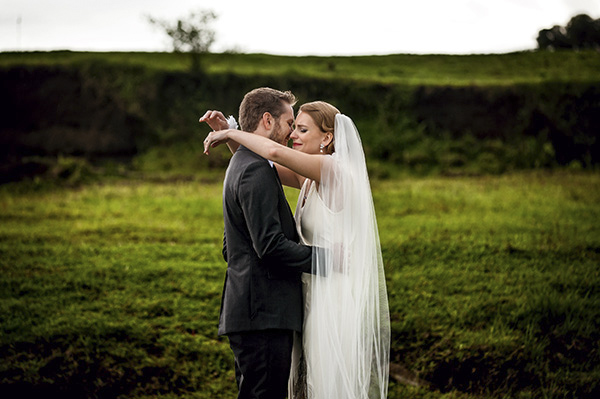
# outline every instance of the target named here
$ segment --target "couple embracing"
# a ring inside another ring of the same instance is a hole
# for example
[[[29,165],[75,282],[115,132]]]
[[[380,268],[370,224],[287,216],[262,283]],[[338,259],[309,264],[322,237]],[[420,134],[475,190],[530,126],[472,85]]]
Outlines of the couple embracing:
[[[295,120],[293,107],[296,101],[292,93],[260,87],[246,94],[239,108],[240,130],[230,129],[222,113],[210,110],[200,119],[216,130],[208,135],[204,143],[205,153],[212,147],[226,143],[233,153],[225,177],[223,192],[224,236],[223,255],[228,264],[220,313],[219,334],[228,336],[234,356],[239,398],[342,399],[386,398],[388,385],[390,327],[387,296],[375,213],[360,136],[352,120],[327,103],[319,101],[302,105]],[[291,212],[281,184],[301,189],[294,216]],[[291,137],[294,149],[286,146]]]

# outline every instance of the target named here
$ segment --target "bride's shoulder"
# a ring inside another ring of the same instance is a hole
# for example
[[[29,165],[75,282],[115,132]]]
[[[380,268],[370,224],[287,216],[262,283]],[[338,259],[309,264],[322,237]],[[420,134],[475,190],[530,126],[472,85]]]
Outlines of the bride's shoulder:
[[[322,173],[330,173],[337,174],[341,173],[344,169],[342,158],[334,153],[323,156],[322,165]]]

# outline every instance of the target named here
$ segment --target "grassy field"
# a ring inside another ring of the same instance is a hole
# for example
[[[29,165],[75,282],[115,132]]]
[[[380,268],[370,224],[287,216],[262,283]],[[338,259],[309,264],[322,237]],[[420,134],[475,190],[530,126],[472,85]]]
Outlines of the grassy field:
[[[191,398],[234,398],[235,392],[232,357],[226,341],[215,334],[225,265],[220,256],[222,227],[220,174],[191,180],[107,180],[75,187],[37,185],[33,182],[0,186],[0,391],[3,397],[60,395],[64,397]],[[426,382],[419,388],[391,382],[389,398],[592,398],[600,392],[600,205],[600,174],[554,171],[463,178],[409,177],[372,181],[387,279],[393,327],[392,360]],[[297,190],[288,190],[288,198],[294,207]]]
[[[239,75],[264,76],[275,77],[285,75],[312,77],[327,79],[345,79],[386,84],[431,85],[494,85],[533,84],[543,82],[597,82],[600,65],[600,54],[595,51],[536,52],[535,51],[505,54],[453,55],[418,55],[402,54],[375,56],[329,57],[307,56],[303,57],[281,56],[262,54],[207,54],[202,62],[208,73],[229,73]],[[65,52],[54,52],[0,53],[0,68],[21,65],[47,66],[56,65],[77,65],[83,63],[93,63],[142,66],[150,69],[180,71],[190,69],[190,60],[187,54],[160,53],[100,52]]]

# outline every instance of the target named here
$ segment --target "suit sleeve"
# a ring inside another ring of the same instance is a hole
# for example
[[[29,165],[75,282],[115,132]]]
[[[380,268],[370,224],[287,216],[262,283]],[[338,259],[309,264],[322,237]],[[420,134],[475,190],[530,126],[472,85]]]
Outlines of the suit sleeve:
[[[223,237],[223,243],[222,254],[223,258],[225,261],[226,263],[228,260],[227,253],[227,249],[226,236],[224,232]]]
[[[279,186],[274,173],[267,163],[257,162],[249,165],[244,172],[239,182],[239,199],[255,251],[260,258],[271,260],[282,266],[290,269],[309,273],[311,269],[312,247],[299,244],[289,239],[284,235],[279,214],[278,203],[278,195]]]

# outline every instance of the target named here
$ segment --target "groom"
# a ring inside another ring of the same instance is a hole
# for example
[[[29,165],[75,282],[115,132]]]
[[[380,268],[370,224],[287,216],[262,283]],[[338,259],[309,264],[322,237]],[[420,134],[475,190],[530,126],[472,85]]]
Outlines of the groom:
[[[298,244],[298,237],[293,216],[284,194],[277,172],[270,162],[241,145],[231,159],[224,179],[223,198],[224,232],[223,255],[228,264],[222,299],[218,335],[227,335],[234,355],[236,376],[239,392],[238,398],[266,398],[281,399],[286,398],[294,331],[301,332],[303,316],[301,273],[311,271],[312,248]],[[239,108],[239,121],[242,129],[286,145],[292,130],[294,118],[293,106],[296,100],[292,93],[266,88],[258,88],[246,94]],[[209,111],[200,121],[205,121],[216,130],[228,127],[222,114]]]

